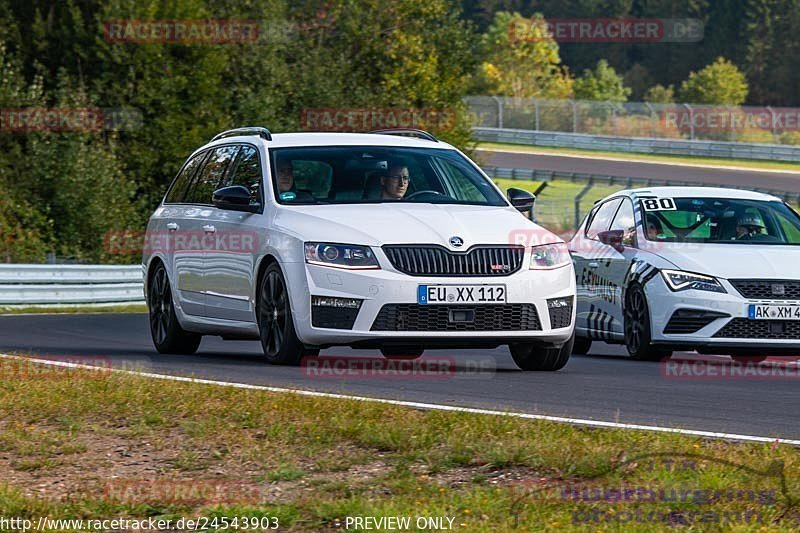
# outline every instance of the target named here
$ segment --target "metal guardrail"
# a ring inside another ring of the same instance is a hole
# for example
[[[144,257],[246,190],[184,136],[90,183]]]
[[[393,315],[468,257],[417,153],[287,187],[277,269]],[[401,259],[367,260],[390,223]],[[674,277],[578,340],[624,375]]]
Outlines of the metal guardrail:
[[[800,162],[800,146],[712,141],[626,137],[543,131],[475,127],[472,131],[475,139],[479,141],[550,147],[665,155],[683,155],[704,157],[761,160],[792,162]]]
[[[143,294],[142,269],[140,265],[49,265],[27,264],[0,264],[0,305],[11,306],[62,304],[140,303],[144,301]]]

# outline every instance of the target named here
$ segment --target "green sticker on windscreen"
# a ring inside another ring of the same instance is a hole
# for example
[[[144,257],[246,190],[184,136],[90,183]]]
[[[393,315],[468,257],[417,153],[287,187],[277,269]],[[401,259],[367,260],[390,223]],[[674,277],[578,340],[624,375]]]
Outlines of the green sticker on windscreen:
[[[288,192],[284,192],[280,193],[279,198],[282,200],[294,200],[296,197],[296,193],[291,191],[286,191]]]

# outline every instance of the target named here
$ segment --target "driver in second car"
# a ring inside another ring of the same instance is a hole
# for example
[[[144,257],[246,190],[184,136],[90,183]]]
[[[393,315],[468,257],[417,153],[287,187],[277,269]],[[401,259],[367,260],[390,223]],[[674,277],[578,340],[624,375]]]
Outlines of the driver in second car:
[[[385,200],[401,200],[407,192],[409,184],[409,172],[407,166],[400,164],[395,164],[388,167],[387,175],[381,178],[382,189],[381,198]]]

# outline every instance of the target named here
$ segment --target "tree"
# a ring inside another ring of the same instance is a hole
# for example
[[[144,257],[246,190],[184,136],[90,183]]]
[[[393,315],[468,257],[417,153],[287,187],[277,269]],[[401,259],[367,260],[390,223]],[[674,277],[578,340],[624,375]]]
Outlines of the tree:
[[[644,96],[644,101],[649,103],[664,104],[675,103],[674,91],[674,87],[670,85],[666,87],[660,84],[657,84],[647,90]]]
[[[631,89],[624,85],[622,77],[603,59],[598,62],[594,71],[589,70],[585,70],[582,76],[575,81],[574,88],[576,99],[607,101],[618,102],[625,102],[631,93]]]
[[[518,13],[497,12],[494,21],[482,39],[484,61],[481,66],[477,87],[484,90],[490,94],[517,97],[549,98],[558,99],[572,97],[572,80],[567,69],[561,63],[558,44],[551,38],[544,34],[544,19],[539,13],[527,20]]]
[[[689,103],[719,105],[740,105],[744,103],[748,93],[748,84],[744,74],[734,65],[723,57],[719,57],[716,61],[699,71],[690,73],[689,77],[681,84],[680,93],[681,100]]]

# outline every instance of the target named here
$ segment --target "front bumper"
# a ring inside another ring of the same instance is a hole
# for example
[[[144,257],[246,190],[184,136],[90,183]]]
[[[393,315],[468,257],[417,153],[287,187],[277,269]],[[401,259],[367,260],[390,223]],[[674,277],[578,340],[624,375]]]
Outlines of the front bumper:
[[[491,344],[500,344],[530,340],[546,343],[564,343],[573,332],[575,313],[575,280],[572,265],[552,270],[521,270],[509,276],[475,277],[434,277],[412,276],[388,269],[351,271],[323,266],[302,264],[303,268],[287,269],[295,328],[301,341],[308,345],[320,346],[335,345],[367,345],[372,341],[389,341],[428,342],[432,345],[460,345],[468,340],[477,342],[484,340]],[[506,304],[505,314],[500,309],[490,312],[483,307],[497,304],[461,304],[453,307],[458,310],[471,309],[475,311],[475,327],[481,317],[490,316],[493,328],[482,330],[467,326],[457,331],[443,331],[441,324],[432,323],[444,315],[441,310],[432,310],[436,304],[417,305],[418,285],[441,285],[445,284],[464,285],[501,284],[506,286]],[[356,299],[363,300],[351,329],[322,328],[312,326],[311,296],[319,296]],[[425,327],[411,331],[381,330],[387,323],[384,307],[405,312],[411,309],[428,313],[416,319],[430,320],[430,328]],[[510,312],[533,306],[538,317],[538,329],[506,330],[500,320]],[[573,297],[573,302],[567,327],[552,328],[547,300],[560,297]],[[382,320],[375,324],[380,315]]]
[[[764,349],[792,350],[800,351],[800,321],[749,320],[748,314],[749,304],[800,304],[798,300],[761,300],[744,298],[727,280],[719,279],[727,294],[693,290],[672,292],[659,274],[645,286],[651,314],[652,338],[655,344],[689,348],[699,348],[710,353],[719,350],[731,353]],[[708,324],[691,333],[669,333],[670,318],[679,310],[690,310],[704,313],[708,316],[720,315],[710,320]]]

